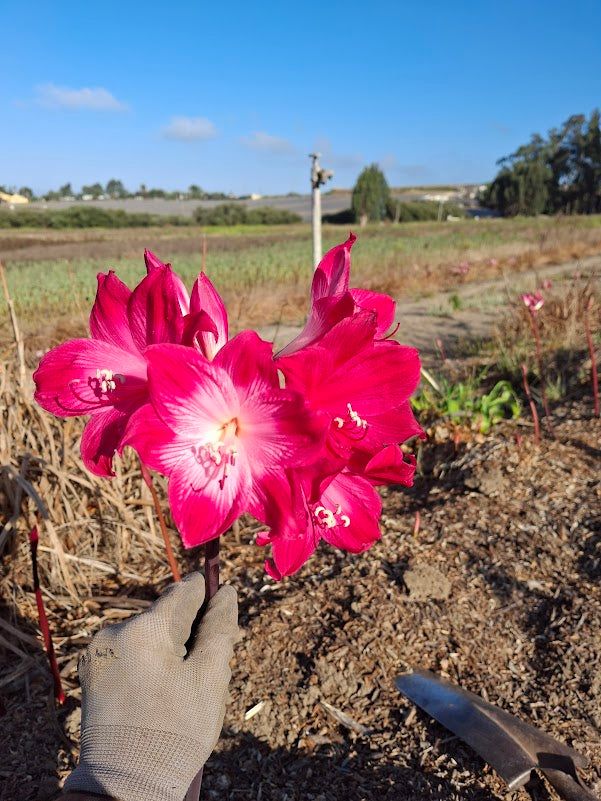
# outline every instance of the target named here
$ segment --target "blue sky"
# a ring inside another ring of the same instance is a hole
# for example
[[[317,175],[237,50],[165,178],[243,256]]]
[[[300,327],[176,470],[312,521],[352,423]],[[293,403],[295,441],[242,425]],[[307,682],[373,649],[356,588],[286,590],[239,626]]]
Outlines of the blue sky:
[[[491,180],[497,159],[511,152],[537,131],[543,134],[575,113],[588,113],[601,104],[601,3],[597,0],[530,0],[397,2],[247,2],[211,3],[174,0],[170,3],[104,0],[103,4],[68,0],[20,0],[16,3],[0,2],[0,30],[3,65],[0,74],[0,184],[33,187],[37,193],[70,181],[75,186],[116,177],[132,190],[141,185],[183,189],[194,183],[208,190],[271,193],[308,190],[309,154],[315,148],[323,153],[322,165],[336,171],[332,186],[351,187],[364,165],[378,161],[392,186]]]

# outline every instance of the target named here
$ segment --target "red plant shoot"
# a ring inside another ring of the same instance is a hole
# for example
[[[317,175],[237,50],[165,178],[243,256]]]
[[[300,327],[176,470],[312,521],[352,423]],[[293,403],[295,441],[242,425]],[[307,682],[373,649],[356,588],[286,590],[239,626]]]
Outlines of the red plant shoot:
[[[523,363],[521,367],[523,375],[523,380],[525,392],[528,400],[533,418],[535,433],[535,444],[539,446],[540,436],[539,423],[538,414],[529,387],[527,375],[527,366]]]
[[[590,312],[592,304],[592,297],[589,295],[585,307],[585,327],[587,340],[591,361],[591,377],[594,401],[594,415],[600,416],[599,390],[598,381],[597,368],[590,324]]]
[[[33,573],[34,589],[41,631],[53,678],[54,684],[54,694],[57,701],[61,706],[65,703],[66,697],[63,689],[46,614],[40,587],[37,559],[38,533],[37,526],[34,526],[29,537]]]

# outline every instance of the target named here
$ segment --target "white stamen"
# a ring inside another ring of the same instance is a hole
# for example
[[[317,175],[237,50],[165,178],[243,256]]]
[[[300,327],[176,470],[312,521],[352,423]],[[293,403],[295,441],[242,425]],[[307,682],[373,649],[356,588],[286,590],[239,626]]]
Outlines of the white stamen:
[[[314,516],[318,524],[329,529],[339,526],[346,528],[350,526],[350,517],[344,514],[341,514],[342,510],[340,504],[337,504],[335,511],[333,511],[323,506],[317,506],[314,510]]]
[[[112,391],[116,388],[116,384],[114,380],[113,371],[106,369],[96,369],[96,378],[100,385],[102,392],[106,394],[107,392]],[[119,379],[123,379],[122,384],[125,378],[119,375]]]

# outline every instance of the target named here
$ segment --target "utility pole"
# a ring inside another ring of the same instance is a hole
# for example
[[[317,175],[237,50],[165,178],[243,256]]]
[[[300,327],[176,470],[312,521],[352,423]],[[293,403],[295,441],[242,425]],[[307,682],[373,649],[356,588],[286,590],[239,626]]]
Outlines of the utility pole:
[[[321,201],[320,186],[333,177],[333,171],[326,170],[320,167],[318,160],[322,155],[318,153],[313,153],[308,156],[312,159],[311,177],[312,195],[312,221],[313,243],[313,257],[314,269],[316,269],[322,257],[321,215]]]

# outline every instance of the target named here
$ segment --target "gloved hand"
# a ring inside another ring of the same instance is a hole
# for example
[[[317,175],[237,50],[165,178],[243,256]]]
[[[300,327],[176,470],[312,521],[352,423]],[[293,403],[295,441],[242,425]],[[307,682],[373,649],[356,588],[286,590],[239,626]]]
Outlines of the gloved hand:
[[[186,655],[185,644],[189,638],[192,624],[204,600],[204,578],[199,572],[170,587],[149,609],[123,623],[109,626],[96,634],[80,660],[79,671],[82,694],[81,752],[79,765],[67,779],[64,789],[68,792],[89,792],[113,797],[123,801],[182,801],[192,781],[211,753],[218,739],[223,722],[233,646],[238,637],[236,591],[230,586],[222,586],[211,600],[201,621],[191,651]]]

